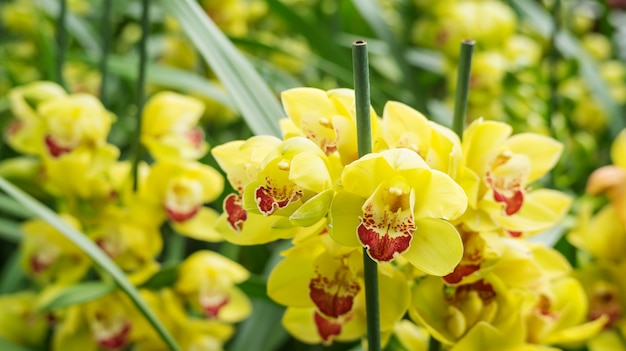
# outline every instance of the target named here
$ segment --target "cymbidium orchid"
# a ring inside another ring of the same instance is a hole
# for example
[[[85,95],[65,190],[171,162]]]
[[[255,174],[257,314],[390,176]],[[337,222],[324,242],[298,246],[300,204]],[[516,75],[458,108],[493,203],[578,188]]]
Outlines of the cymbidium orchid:
[[[91,265],[91,261],[81,249],[46,222],[38,219],[26,221],[22,226],[24,237],[21,247],[21,264],[25,272],[35,281],[43,285],[53,284],[64,285],[73,284],[82,278]],[[70,216],[61,214],[61,218],[76,229],[80,229],[80,225],[77,220]]]
[[[382,139],[377,140],[375,145],[377,149],[398,148],[406,148],[414,151],[420,155],[431,168],[446,173],[454,178],[459,170],[462,156],[459,138],[453,131],[429,120],[418,111],[400,102],[389,101],[385,105],[382,120]]]
[[[6,139],[8,144],[17,151],[27,154],[36,155],[41,155],[44,151],[45,146],[44,137],[46,128],[41,116],[37,112],[38,106],[49,100],[66,97],[67,95],[63,88],[53,82],[38,81],[12,89],[9,93],[9,97],[12,113],[15,118],[11,123],[6,131]]]
[[[586,192],[591,195],[606,194],[610,200],[616,215],[626,229],[626,129],[623,129],[613,143],[611,149],[611,157],[613,165],[604,166],[593,172],[588,180]]]
[[[365,246],[371,258],[379,262],[388,262],[398,255],[402,255],[415,266],[427,273],[437,275],[444,275],[450,273],[460,260],[463,252],[462,241],[456,229],[445,219],[454,219],[462,215],[467,205],[467,198],[462,188],[458,185],[446,174],[430,168],[418,154],[408,149],[392,149],[367,155],[345,167],[341,177],[342,187],[334,197],[329,216],[330,235],[339,243],[352,247]]]
[[[223,345],[234,332],[233,326],[214,319],[204,319],[188,316],[182,300],[171,289],[167,288],[159,291],[140,290],[141,295],[177,341],[182,350],[207,351],[223,351]],[[139,336],[133,346],[136,351],[166,351],[171,350],[157,334],[144,318],[136,323]]]
[[[45,314],[37,311],[36,308],[37,294],[33,291],[23,291],[15,293],[0,296],[0,338],[22,346],[40,347],[45,339],[48,328],[48,321]]]
[[[284,91],[281,95],[284,108],[288,118],[280,121],[285,139],[298,135],[312,140],[327,156],[337,152],[343,164],[348,164],[358,158],[357,145],[356,119],[354,109],[354,91],[347,89],[337,89],[328,91],[312,88],[295,88]],[[379,135],[379,122],[375,111],[371,109],[371,122],[374,135]]]
[[[87,232],[88,236],[127,274],[130,281],[136,284],[141,284],[160,269],[155,257],[161,252],[163,244],[159,229],[160,221],[150,222],[136,218],[132,214],[150,216],[150,213],[138,213],[134,210],[110,208],[100,217],[98,222],[93,224]],[[154,219],[159,217],[151,217]]]
[[[528,236],[550,228],[566,214],[571,202],[570,197],[560,192],[546,189],[530,189],[530,184],[545,175],[555,165],[563,146],[555,140],[541,135],[526,133],[511,136],[512,128],[504,123],[479,120],[473,122],[464,132],[462,143],[464,168],[461,172],[459,180],[469,197],[469,207],[462,219],[463,224],[473,231],[502,230],[508,235],[513,237]]]
[[[293,225],[306,226],[312,225],[318,222],[326,215],[333,192],[333,187],[338,177],[340,165],[329,158],[311,141],[303,137],[293,137],[286,140],[268,153],[260,164],[257,176],[245,186],[243,194],[243,205],[246,211],[258,213],[267,216],[274,215],[287,217]]]
[[[117,291],[86,303],[71,306],[61,313],[57,329],[53,336],[53,351],[85,351],[118,350],[126,348],[141,336],[142,332],[140,328],[142,317],[126,296],[119,291]]]
[[[208,152],[208,145],[204,138],[204,131],[197,125],[205,108],[201,101],[192,97],[182,95],[171,92],[160,92],[151,97],[146,104],[142,116],[141,141],[153,157],[158,160],[167,158],[198,159]]]
[[[363,254],[361,249],[339,245],[324,230],[319,235],[311,236],[297,242],[295,246],[283,252],[284,258],[273,270],[268,281],[268,295],[277,302],[288,307],[282,322],[285,328],[297,338],[305,342],[330,344],[334,341],[348,341],[355,340],[365,335],[366,326],[363,275]],[[405,313],[409,300],[409,291],[403,275],[389,264],[379,266],[379,290],[381,305],[380,327],[384,331],[390,331]]]
[[[294,236],[293,230],[299,230],[295,227],[285,226],[280,227],[273,225],[283,219],[277,216],[266,216],[259,213],[247,211],[243,205],[243,191],[248,184],[258,178],[261,164],[268,154],[280,146],[282,140],[269,136],[255,136],[245,141],[232,141],[215,147],[210,151],[220,166],[225,172],[228,180],[235,192],[226,196],[223,205],[223,211],[218,220],[216,227],[227,241],[242,245],[254,245],[267,243],[282,238],[289,238]]]
[[[154,206],[161,209],[161,215],[166,216],[174,229],[181,234],[200,240],[213,241],[221,241],[221,235],[213,229],[218,216],[216,211],[202,205],[208,202],[215,200],[223,190],[224,180],[220,173],[209,166],[192,161],[178,160],[160,160],[154,164],[141,187],[141,197]]]
[[[180,265],[178,279],[175,285],[175,290],[184,297],[193,309],[205,314],[207,318],[232,323],[241,321],[251,313],[251,304],[247,297],[236,285],[248,279],[249,273],[243,266],[214,252],[208,251],[197,251],[191,255]]]

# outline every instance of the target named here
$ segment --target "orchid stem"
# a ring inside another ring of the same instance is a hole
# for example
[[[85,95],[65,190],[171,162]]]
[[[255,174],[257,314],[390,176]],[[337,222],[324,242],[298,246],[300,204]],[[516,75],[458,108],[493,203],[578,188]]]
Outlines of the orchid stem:
[[[461,48],[457,74],[457,82],[455,98],[453,122],[452,130],[461,137],[465,126],[468,100],[472,58],[475,44],[475,40],[465,40],[461,41]]]
[[[100,99],[102,103],[105,107],[107,106],[106,95],[107,86],[108,80],[108,68],[107,64],[110,48],[110,32],[109,27],[111,16],[111,4],[112,0],[103,0],[102,7],[101,32],[102,38],[102,51],[100,61],[101,82],[100,89]]]
[[[358,157],[361,157],[372,152],[372,142],[370,118],[370,100],[369,71],[367,49],[367,43],[364,41],[355,41],[352,47],[354,71],[355,101],[356,108],[357,128]],[[378,290],[378,274],[377,263],[371,259],[364,247],[363,251],[364,261],[364,272],[367,328],[368,350],[373,351],[381,351],[380,323],[379,299]]]
[[[63,70],[66,53],[67,45],[67,31],[66,27],[67,9],[67,0],[60,0],[60,8],[56,28],[57,49],[56,66],[56,78],[57,82],[60,86],[65,87],[63,75]]]
[[[135,191],[138,189],[138,166],[142,156],[143,150],[140,141],[140,136],[142,124],[142,115],[145,97],[145,89],[147,54],[147,40],[149,33],[149,0],[142,0],[142,15],[141,20],[142,34],[139,45],[139,71],[137,85],[137,95],[136,99],[137,109],[137,125],[134,137],[134,156],[132,165],[133,187]]]

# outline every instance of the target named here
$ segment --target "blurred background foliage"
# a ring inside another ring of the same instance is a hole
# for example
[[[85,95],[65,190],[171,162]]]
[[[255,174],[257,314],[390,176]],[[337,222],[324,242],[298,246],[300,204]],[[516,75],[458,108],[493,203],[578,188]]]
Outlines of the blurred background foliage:
[[[378,112],[387,100],[403,101],[443,125],[450,125],[460,39],[474,39],[477,44],[472,69],[468,120],[481,117],[510,123],[516,132],[530,131],[552,136],[565,144],[565,152],[547,184],[578,197],[583,195],[587,178],[593,170],[609,163],[609,144],[626,124],[626,1],[616,0],[509,0],[199,0],[202,9],[250,61],[277,97],[285,89],[303,85],[324,89],[353,86],[350,44],[359,38],[368,41],[370,50],[372,104]],[[66,52],[61,71],[64,84],[70,92],[86,92],[99,96],[107,108],[118,116],[108,140],[122,149],[122,158],[129,154],[134,137],[138,68],[137,46],[141,36],[141,1],[112,1],[110,19],[103,21],[104,1],[69,0],[65,40],[59,41],[59,0],[0,0],[0,131],[5,129],[11,118],[7,94],[11,88],[37,80],[59,80],[57,62],[59,45]],[[166,89],[201,98],[207,106],[202,122],[210,146],[254,134],[232,100],[237,91],[227,91],[172,13],[155,1],[150,9],[147,80],[148,95]],[[238,261],[254,274],[241,288],[253,298],[254,314],[240,325],[236,335],[226,347],[230,350],[250,350],[249,345],[260,345],[258,350],[340,350],[361,347],[337,343],[329,347],[305,345],[289,337],[280,324],[282,308],[267,298],[264,284],[270,269],[277,261],[285,243],[243,247],[226,243],[213,244],[187,239],[181,258],[198,249],[208,247]],[[31,284],[20,271],[15,253],[20,241],[19,222],[30,216],[4,194],[0,198],[0,293],[13,292]],[[0,160],[16,157],[16,151],[0,143]],[[19,184],[45,203],[50,200],[27,184]],[[104,47],[108,55],[105,71],[101,65]],[[106,88],[101,92],[102,72],[106,72]],[[217,166],[209,154],[201,162]],[[166,267],[159,277],[168,280]],[[220,209],[221,197],[214,208]]]

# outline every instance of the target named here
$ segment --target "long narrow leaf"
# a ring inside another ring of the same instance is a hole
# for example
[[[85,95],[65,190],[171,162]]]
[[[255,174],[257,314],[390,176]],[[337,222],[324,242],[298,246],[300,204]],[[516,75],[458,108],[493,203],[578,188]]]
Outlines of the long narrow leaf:
[[[8,241],[17,243],[17,242],[21,241],[21,237],[22,237],[19,223],[3,218],[0,218],[0,238]]]
[[[610,133],[613,138],[626,126],[626,120],[623,116],[619,106],[611,96],[607,85],[602,79],[595,61],[582,47],[579,41],[570,33],[562,29],[556,38],[556,46],[564,56],[578,60],[582,75],[588,85],[591,92],[600,103],[606,110],[609,117]],[[529,0],[516,0],[508,2],[512,7],[526,19],[532,23],[541,35],[546,38],[551,34],[554,29],[554,23],[551,17],[541,6],[534,2]]]
[[[129,281],[125,275],[105,253],[92,241],[79,231],[72,227],[61,219],[58,215],[18,188],[0,176],[0,188],[31,211],[51,225],[84,251],[93,261],[98,266],[103,270],[108,273],[117,284],[121,290],[125,292],[149,322],[172,350],[180,350],[175,341],[140,295],[135,287]]]
[[[113,292],[116,288],[116,285],[112,282],[93,281],[89,282],[84,282],[69,287],[63,290],[49,300],[44,302],[39,308],[39,312],[48,312],[57,309],[83,303],[89,302]]]
[[[0,193],[0,212],[3,212],[9,215],[14,216],[20,218],[27,218],[32,217],[32,213],[29,212],[26,208],[16,201],[11,198],[4,195]]]
[[[22,284],[25,280],[25,276],[20,265],[20,257],[21,253],[18,251],[14,251],[8,258],[2,268],[2,270],[0,273],[0,295],[14,292],[18,291]]]
[[[235,106],[241,113],[253,132],[258,135],[269,135],[280,136],[280,130],[277,123],[278,119],[284,117],[284,113],[274,94],[250,64],[210,19],[195,1],[189,0],[180,0],[174,1],[162,0],[160,5],[170,14],[175,17],[201,54],[226,88]]]

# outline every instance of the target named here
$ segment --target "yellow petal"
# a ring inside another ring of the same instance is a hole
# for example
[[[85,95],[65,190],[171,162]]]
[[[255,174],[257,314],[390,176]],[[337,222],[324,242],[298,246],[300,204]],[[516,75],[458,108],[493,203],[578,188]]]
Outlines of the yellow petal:
[[[463,244],[459,234],[454,226],[445,221],[437,219],[416,219],[417,230],[413,233],[413,237],[409,248],[403,255],[409,262],[421,270],[429,274],[441,276],[451,273],[461,259],[463,254]]]
[[[203,206],[192,218],[181,222],[171,222],[172,227],[180,234],[197,240],[213,242],[218,242],[223,240],[222,235],[214,229],[219,215],[215,210]]]
[[[500,122],[490,121],[485,121],[478,119],[470,124],[463,134],[462,144],[463,152],[465,159],[465,165],[481,176],[486,173],[488,168],[488,164],[499,151],[500,145],[508,138],[513,129],[508,125]]]
[[[434,170],[423,170],[410,177],[405,177],[412,182],[412,187],[416,190],[415,205],[415,214],[416,218],[434,218],[455,219],[461,216],[465,211],[467,207],[467,197],[463,189],[446,174],[442,172]]]
[[[297,209],[289,218],[290,222],[295,226],[306,227],[310,226],[320,221],[324,217],[325,217],[329,209],[335,190],[329,189],[322,192],[310,199]]]
[[[614,165],[626,170],[626,128],[620,132],[618,136],[613,143],[611,149],[611,158]]]
[[[510,137],[503,145],[515,154],[523,154],[529,157],[531,162],[530,172],[528,176],[528,183],[540,178],[551,170],[557,162],[563,149],[563,144],[551,138],[542,135],[529,133],[522,133]]]
[[[359,217],[363,215],[362,206],[365,200],[357,195],[352,194],[345,191],[339,191],[333,198],[329,214],[329,232],[332,238],[342,245],[357,247],[361,245],[357,235],[357,228],[360,223]]]
[[[294,156],[291,161],[289,175],[289,179],[303,188],[311,191],[315,193],[320,193],[332,187],[332,180],[327,165],[321,157],[305,153],[301,153]]]
[[[302,308],[309,307],[314,307],[314,303],[309,297],[309,284],[316,276],[313,263],[316,257],[321,254],[325,249],[321,246],[312,246],[308,245],[303,247],[296,247],[291,250],[288,256],[275,266],[268,279],[267,288],[267,293],[270,298],[280,304],[285,306]]]
[[[568,211],[572,201],[571,197],[558,191],[546,189],[539,189],[526,194],[524,202],[520,210],[515,215],[509,216],[500,213],[498,219],[504,228],[511,231],[528,232],[537,232],[545,230],[551,227],[560,221]]]

